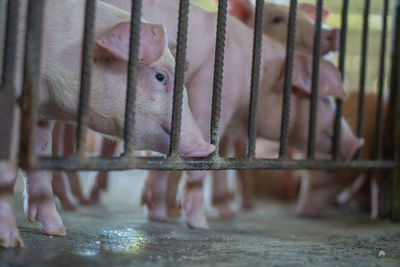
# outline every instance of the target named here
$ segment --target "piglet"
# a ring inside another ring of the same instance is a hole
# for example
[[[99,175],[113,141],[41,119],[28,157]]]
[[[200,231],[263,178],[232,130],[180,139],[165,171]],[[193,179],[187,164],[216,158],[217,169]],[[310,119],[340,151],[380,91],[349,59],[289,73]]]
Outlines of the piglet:
[[[35,138],[35,153],[40,156],[51,154],[51,133],[54,120],[72,122],[76,119],[79,90],[80,64],[84,10],[84,1],[66,0],[64,1],[47,1],[44,10],[44,22],[41,59],[42,63],[38,97],[39,120]],[[119,138],[123,137],[127,71],[127,65],[129,54],[130,14],[102,2],[97,2],[95,30],[96,46],[93,59],[89,123],[89,127],[99,132]],[[138,72],[137,96],[134,133],[136,140],[135,149],[150,149],[164,153],[168,153],[171,120],[175,61],[167,46],[168,40],[165,28],[159,24],[142,23],[140,31],[140,46]],[[50,171],[32,170],[27,172],[25,210],[30,222],[38,220],[44,233],[52,235],[66,235],[66,230],[54,205]],[[0,163],[0,245],[6,247],[23,245],[16,226],[12,206],[12,196],[16,173],[16,156],[17,146],[13,145],[14,150],[9,161]],[[205,142],[189,110],[186,91],[184,93],[180,154],[184,156],[206,156],[214,150],[214,146]],[[18,53],[16,90],[20,93],[22,73],[22,49]],[[26,12],[21,12],[18,39],[21,44],[25,33],[23,27]],[[21,1],[21,6],[25,9],[26,1]]]

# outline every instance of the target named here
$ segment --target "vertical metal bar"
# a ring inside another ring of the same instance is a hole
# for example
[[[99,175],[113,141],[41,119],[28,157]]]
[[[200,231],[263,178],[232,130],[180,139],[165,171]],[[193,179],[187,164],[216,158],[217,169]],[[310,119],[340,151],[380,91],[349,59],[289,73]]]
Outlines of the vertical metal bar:
[[[79,104],[77,117],[76,146],[77,151],[78,155],[83,156],[85,155],[87,130],[89,119],[89,114],[90,108],[89,104],[90,96],[91,76],[92,62],[93,62],[94,32],[95,16],[96,0],[86,0],[85,15],[85,20],[83,42],[82,60],[81,67],[81,78],[80,85]]]
[[[370,0],[364,0],[364,7],[363,18],[364,22],[363,23],[362,40],[361,44],[362,48],[361,50],[360,73],[359,84],[358,107],[357,127],[356,131],[358,137],[362,137],[363,124],[364,110],[364,106],[365,84],[366,69],[367,61],[368,39],[368,29],[370,2]],[[361,153],[361,149],[359,149],[356,154],[355,158],[360,158]]]
[[[319,69],[320,55],[321,26],[322,22],[322,14],[323,0],[317,0],[316,9],[316,13],[315,30],[313,48],[313,56],[312,79],[311,95],[310,108],[309,122],[308,141],[308,145],[307,154],[309,158],[313,158],[315,150],[315,137],[317,118],[317,112],[316,114],[318,95]]]
[[[389,6],[389,0],[384,0],[382,11],[382,25],[380,55],[379,73],[378,82],[378,92],[376,120],[375,140],[374,157],[376,159],[381,158],[382,139],[383,133],[383,98],[385,78],[385,69],[386,47],[387,25],[387,21]]]
[[[248,122],[249,120],[248,131],[247,156],[251,158],[255,156],[256,134],[257,126],[256,122],[257,122],[258,91],[259,87],[260,75],[261,55],[262,49],[262,41],[264,18],[263,19],[264,7],[264,0],[256,0],[256,10],[255,14],[253,46],[252,63],[252,72],[251,79],[250,98],[249,113]]]
[[[28,167],[36,158],[34,151],[34,139],[36,131],[37,115],[37,99],[40,76],[40,57],[41,45],[42,25],[44,4],[44,0],[29,0],[28,5],[27,23],[25,45],[25,55],[23,83],[21,102],[21,116],[20,147],[19,158],[21,166]]]
[[[280,148],[279,157],[282,158],[286,157],[287,146],[288,140],[288,135],[290,115],[290,104],[292,81],[293,63],[294,45],[296,30],[297,1],[298,0],[291,0],[290,4],[289,15],[287,38],[286,63],[285,61],[285,77],[283,90],[283,102],[281,124],[280,144]]]
[[[175,77],[174,92],[173,105],[171,127],[171,132],[170,155],[179,155],[179,146],[181,126],[183,93],[184,77],[186,58],[187,36],[188,29],[189,9],[190,4],[189,0],[180,0],[179,11],[178,35],[177,40],[177,52],[176,56]]]
[[[134,126],[135,110],[136,94],[137,76],[138,60],[140,44],[140,38],[141,12],[142,4],[141,0],[133,0],[132,3],[131,18],[130,41],[130,47],[128,67],[127,91],[126,104],[125,116],[124,139],[124,154],[129,156],[133,153],[135,145],[134,136]]]
[[[342,10],[342,14],[340,43],[340,50],[338,66],[339,70],[341,74],[342,81],[344,80],[345,68],[346,43],[347,30],[347,26],[348,10],[349,0],[343,0]],[[340,147],[340,143],[341,135],[340,137],[341,127],[341,122],[343,102],[342,99],[336,99],[336,112],[334,126],[333,149],[332,156],[333,160],[337,160],[339,155]]]
[[[217,21],[216,42],[215,55],[214,68],[213,91],[212,100],[211,121],[210,134],[211,144],[215,145],[216,149],[213,154],[215,156],[219,156],[220,126],[220,122],[221,104],[222,96],[223,74],[224,61],[225,45],[226,23],[227,9],[227,0],[220,0],[218,4],[218,16]]]
[[[15,76],[15,68],[17,40],[18,10],[19,8],[19,1],[8,1],[1,4],[6,7],[7,13],[4,50],[3,57],[3,67],[0,86],[0,140],[0,159],[8,159],[10,155],[12,133],[14,116],[15,100],[14,80]]]

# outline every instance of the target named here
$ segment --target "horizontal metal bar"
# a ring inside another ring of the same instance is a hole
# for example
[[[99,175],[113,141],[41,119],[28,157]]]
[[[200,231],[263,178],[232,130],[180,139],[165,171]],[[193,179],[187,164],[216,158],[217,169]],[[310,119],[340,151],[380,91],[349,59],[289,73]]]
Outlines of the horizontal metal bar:
[[[290,105],[292,85],[293,62],[294,46],[295,42],[296,26],[297,4],[297,0],[291,0],[290,4],[289,15],[288,29],[287,36],[286,59],[285,66],[285,76],[283,90],[282,116],[281,118],[280,141],[280,145],[279,158],[286,158],[287,147],[289,134],[290,110]]]
[[[173,105],[171,127],[170,155],[179,155],[179,147],[182,115],[183,93],[184,80],[185,72],[186,58],[187,36],[188,30],[189,8],[190,5],[189,0],[180,0],[178,29],[177,46],[176,58],[175,77],[174,90]]]
[[[282,160],[278,159],[222,158],[215,159],[207,158],[202,159],[194,158],[180,158],[138,157],[133,160],[126,157],[114,158],[89,158],[85,161],[80,160],[78,157],[70,156],[65,157],[51,158],[39,158],[29,167],[35,169],[47,169],[71,171],[76,170],[102,170],[100,171],[113,170],[144,169],[165,170],[211,170],[234,169],[323,169],[331,170],[342,169],[390,169],[396,167],[396,162],[390,161],[369,161],[365,160],[355,161],[310,160]]]
[[[94,32],[95,16],[96,0],[86,0],[85,13],[84,35],[83,40],[82,58],[81,67],[81,78],[80,85],[79,102],[77,118],[76,141],[76,147],[78,155],[84,156],[86,147],[86,138],[89,120],[89,109],[90,111],[89,103],[90,97],[91,75],[91,71],[93,63]]]
[[[141,16],[142,0],[133,0],[132,2],[131,19],[129,61],[128,60],[127,88],[125,114],[124,137],[124,153],[129,157],[131,156],[134,150],[135,145],[134,132],[134,128],[136,96],[136,90],[138,71],[138,62],[140,43],[140,34]]]
[[[252,67],[250,91],[249,118],[248,116],[248,134],[247,153],[247,157],[254,157],[255,155],[256,138],[257,126],[257,117],[258,95],[260,76],[261,55],[262,49],[262,41],[264,20],[263,16],[264,10],[264,0],[257,0],[256,3],[255,22],[253,41]]]

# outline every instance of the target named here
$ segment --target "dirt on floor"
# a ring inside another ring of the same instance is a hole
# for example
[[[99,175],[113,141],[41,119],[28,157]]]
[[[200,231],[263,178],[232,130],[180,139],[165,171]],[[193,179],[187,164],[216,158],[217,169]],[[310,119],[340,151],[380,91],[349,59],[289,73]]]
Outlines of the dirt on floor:
[[[199,230],[187,229],[181,219],[164,223],[149,222],[135,197],[141,191],[138,180],[131,177],[119,178],[116,186],[111,186],[110,191],[120,198],[106,196],[101,205],[81,207],[76,212],[61,212],[68,234],[64,237],[53,237],[42,235],[37,224],[29,224],[24,217],[19,200],[17,204],[17,221],[26,247],[22,249],[0,249],[0,262],[11,265],[64,266],[205,266],[296,266],[303,265],[326,266],[400,266],[400,224],[387,221],[371,221],[367,214],[356,214],[335,209],[331,209],[318,219],[299,218],[294,215],[294,203],[283,204],[271,201],[259,202],[256,210],[238,214],[234,220],[218,220],[214,212],[208,209],[210,230]],[[132,192],[129,196],[121,191]]]

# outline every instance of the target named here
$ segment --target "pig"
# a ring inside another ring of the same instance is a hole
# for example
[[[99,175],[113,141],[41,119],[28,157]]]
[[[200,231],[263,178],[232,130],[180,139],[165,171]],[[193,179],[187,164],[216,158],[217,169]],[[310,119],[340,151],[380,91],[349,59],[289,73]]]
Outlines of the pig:
[[[346,205],[351,204],[359,209],[371,210],[371,218],[376,218],[381,214],[379,201],[382,188],[380,186],[380,171],[371,172],[358,170],[354,171],[344,170],[342,171],[313,171],[301,181],[301,187],[297,209],[298,214],[304,216],[317,216],[323,211],[325,207],[335,201],[342,205]],[[368,92],[365,96],[365,117],[369,120],[364,120],[363,127],[363,136],[365,140],[365,144],[361,152],[361,159],[369,159],[373,154],[375,148],[374,145],[376,130],[376,116],[377,94]],[[357,110],[358,92],[353,92],[343,104],[343,115],[350,123],[353,130],[356,130],[357,118]],[[387,101],[385,98],[383,106],[384,115],[382,119],[385,119],[387,110]],[[368,191],[362,191],[366,186]],[[372,174],[372,179],[368,178]],[[368,184],[370,184],[370,191]]]
[[[73,122],[77,114],[77,108],[80,60],[84,11],[84,2],[75,0],[60,0],[58,1],[47,1],[44,10],[44,22],[41,59],[40,90],[38,95],[39,119],[35,139],[35,152],[38,156],[51,154],[51,133],[54,121]],[[93,60],[89,123],[89,127],[104,134],[122,138],[123,134],[127,70],[127,64],[129,52],[130,17],[129,13],[99,1],[96,7],[96,22],[94,31],[96,46]],[[160,24],[142,23],[140,31],[140,44],[137,93],[137,100],[134,132],[137,141],[134,149],[150,149],[164,153],[168,153],[170,132],[174,76],[174,59],[167,46],[168,40],[165,28]],[[30,222],[38,220],[43,232],[50,235],[66,235],[66,230],[54,205],[50,172],[41,170],[27,170],[25,209]],[[16,156],[17,146],[13,144],[14,149],[9,161],[1,161],[0,182],[0,245],[4,247],[22,246],[23,244],[16,226],[12,200],[13,187],[16,175]],[[215,147],[204,140],[189,110],[186,91],[184,93],[180,154],[188,157],[204,156],[212,153]],[[22,53],[19,49],[16,89],[20,93]],[[24,35],[24,29],[17,34],[20,45]],[[22,11],[20,20],[22,26],[26,14]]]
[[[220,126],[221,136],[233,133],[244,137],[246,131],[243,126],[248,114],[251,61],[251,51],[253,36],[251,29],[235,18],[228,15],[226,32],[225,63]],[[214,58],[213,54],[215,43],[214,30],[216,26],[216,14],[209,13],[191,4],[188,34],[188,44],[187,57],[189,64],[185,83],[188,90],[189,104],[194,117],[204,136],[208,136],[211,116],[210,110],[211,102]],[[267,36],[263,36],[260,90],[259,100],[261,104],[258,119],[258,133],[261,137],[278,140],[281,112],[283,77],[286,49],[278,42]],[[307,115],[310,91],[312,56],[302,53],[296,53],[294,57],[293,92],[291,96],[292,105],[289,131],[291,145],[302,148],[306,145],[307,137],[305,123],[307,123]],[[184,174],[184,182],[183,191],[179,198],[179,204],[182,209],[183,217],[187,225],[194,228],[209,228],[202,208],[203,198],[202,186],[205,172],[199,171],[189,171]],[[142,203],[147,206],[149,219],[158,220],[164,220],[168,217],[166,205],[166,193],[168,185],[168,176],[175,176],[177,172],[150,171],[146,181],[142,196]],[[172,40],[176,37],[178,6],[179,1],[173,0],[166,1],[157,0],[143,2],[143,16],[148,22],[165,24]],[[329,96],[343,98],[347,95],[342,86],[339,71],[330,63],[321,59],[321,67],[319,88],[321,97],[318,102],[321,110],[328,109],[334,109],[334,102]],[[327,154],[331,149],[332,122],[334,115],[318,121],[317,140],[317,149]],[[362,141],[355,137],[348,127],[343,126],[343,131],[349,131],[343,141],[347,145],[342,147],[341,154],[348,155],[349,150],[359,146]],[[107,1],[119,7],[130,10],[130,0]]]
[[[296,19],[296,30],[295,47],[296,51],[302,51],[310,54],[313,52],[314,24],[316,9],[315,5],[303,3],[298,5],[298,13]],[[266,3],[264,6],[264,34],[265,34],[285,45],[287,40],[288,16],[289,10],[288,6]],[[248,0],[228,0],[228,12],[253,28],[254,24],[255,8],[254,1]],[[222,179],[213,179],[213,199],[218,199],[218,208],[222,217],[229,217],[233,215],[228,207],[230,192],[227,191],[226,182]],[[247,171],[238,171],[238,181],[241,189],[242,197],[242,207],[245,209],[251,209],[254,205],[254,201],[252,193],[252,175]],[[321,56],[329,52],[338,50],[340,45],[340,29],[335,29],[331,30],[325,25],[321,32]],[[293,178],[296,173],[289,171],[283,171],[285,183],[284,187],[290,190],[296,187],[297,180]],[[323,8],[322,13],[322,21],[324,21],[329,14],[329,10]],[[245,150],[245,140],[237,140],[236,145],[242,143],[242,150]],[[270,176],[276,175],[282,171],[272,171],[268,172]],[[283,196],[289,194],[293,196],[293,192],[286,192],[282,191]],[[268,146],[274,146],[269,141]],[[237,154],[243,154],[246,152],[242,151]],[[268,182],[273,181],[273,179],[268,179]],[[289,184],[292,180],[295,184]],[[271,148],[265,147],[266,151]],[[226,202],[221,200],[226,198]],[[213,200],[212,202],[217,203]]]
[[[299,3],[296,19],[296,26],[295,49],[308,53],[313,53],[314,31],[314,21],[316,14],[316,5],[305,3]],[[272,38],[277,40],[282,43],[286,44],[287,33],[289,14],[289,8],[284,5],[270,3],[266,3],[264,7],[264,22],[263,29],[264,33]],[[235,16],[251,27],[254,27],[255,13],[255,6],[252,0],[229,0],[229,7],[228,12],[234,16]],[[324,55],[332,51],[338,51],[340,47],[340,29],[331,29],[324,24],[321,31],[320,53]],[[322,14],[322,21],[324,21],[329,14],[329,10],[323,7]]]

